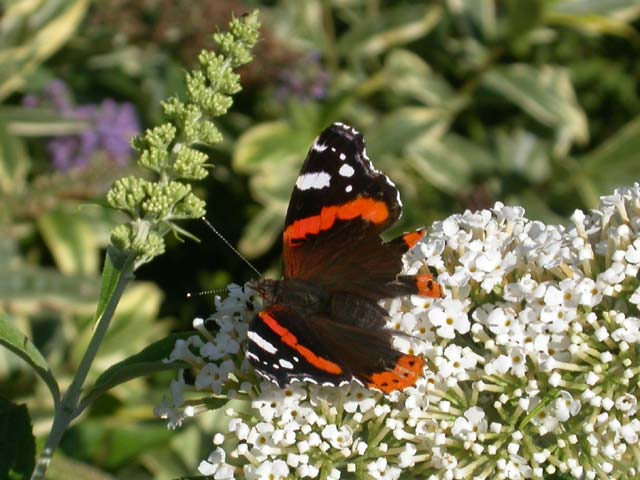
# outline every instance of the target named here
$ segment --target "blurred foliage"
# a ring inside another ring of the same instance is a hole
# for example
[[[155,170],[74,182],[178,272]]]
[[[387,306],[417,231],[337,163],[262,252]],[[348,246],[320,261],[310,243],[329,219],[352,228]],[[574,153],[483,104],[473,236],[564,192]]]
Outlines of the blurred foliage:
[[[159,123],[161,99],[183,92],[182,69],[195,63],[195,53],[210,43],[210,33],[235,16],[259,7],[264,25],[255,61],[241,73],[245,89],[221,127],[226,141],[212,149],[215,158],[211,178],[193,188],[208,196],[208,219],[262,269],[278,268],[279,237],[292,185],[306,153],[318,132],[335,120],[348,122],[365,134],[369,155],[399,186],[406,209],[398,231],[424,225],[458,211],[486,207],[497,201],[524,206],[531,217],[559,223],[576,208],[593,208],[599,195],[639,180],[640,138],[639,56],[640,5],[634,0],[444,0],[437,1],[321,0],[296,1],[179,0],[0,0],[0,285],[0,316],[33,341],[63,386],[70,380],[91,332],[103,252],[110,230],[123,219],[101,207],[104,193],[115,179],[130,174],[133,167],[115,163],[98,150],[85,167],[66,171],[55,169],[47,143],[50,139],[83,134],[92,125],[49,106],[25,107],[25,100],[57,79],[65,82],[79,106],[109,99],[134,105],[144,126]],[[172,478],[194,474],[198,462],[210,451],[210,433],[225,415],[198,418],[175,433],[153,418],[151,406],[159,403],[170,377],[160,373],[149,379],[131,381],[100,397],[77,426],[68,432],[50,470],[48,478]],[[248,280],[252,273],[200,224],[190,227],[205,243],[200,245],[172,240],[168,254],[137,272],[140,280],[126,293],[96,364],[94,381],[98,390],[123,371],[107,368],[150,345],[174,331],[188,330],[192,317],[210,312],[211,297],[185,302],[184,293]],[[46,384],[14,354],[0,348],[0,394],[14,404],[27,403],[34,434],[39,440],[49,427],[52,405]],[[145,369],[145,356],[137,358],[136,368]]]
[[[322,102],[302,101],[293,94],[279,105],[272,101],[263,121],[246,130],[237,143],[233,158],[235,171],[249,176],[252,196],[264,207],[247,223],[239,244],[242,252],[251,258],[264,254],[278,238],[290,191],[300,162],[318,131],[334,120],[346,121],[364,132],[370,157],[398,184],[407,208],[401,230],[416,227],[460,210],[488,207],[498,200],[526,207],[531,217],[556,222],[575,208],[594,208],[599,195],[639,178],[635,166],[639,159],[638,115],[640,104],[637,90],[639,35],[634,25],[640,15],[640,6],[634,1],[535,1],[454,0],[439,2],[281,2],[273,11],[273,29],[292,46],[319,55],[332,81]]]

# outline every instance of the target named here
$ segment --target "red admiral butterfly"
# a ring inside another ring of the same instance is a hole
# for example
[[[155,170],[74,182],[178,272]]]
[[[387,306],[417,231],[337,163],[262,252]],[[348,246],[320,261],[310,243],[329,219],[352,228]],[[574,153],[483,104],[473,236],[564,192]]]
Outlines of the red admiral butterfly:
[[[430,274],[398,275],[402,267],[402,255],[424,237],[424,229],[406,235],[385,244],[379,235],[398,220],[403,212],[398,190],[388,177],[374,168],[366,153],[363,136],[347,125],[335,123],[319,135],[310,150],[299,174],[289,203],[283,236],[283,280],[259,280],[250,286],[263,297],[268,306],[253,319],[248,332],[249,343],[247,356],[257,373],[283,387],[296,380],[312,381],[326,385],[336,385],[355,380],[370,388],[387,393],[413,386],[421,376],[425,362],[421,357],[399,352],[392,345],[394,332],[385,328],[388,312],[377,304],[382,299],[411,294],[440,298],[442,290]]]

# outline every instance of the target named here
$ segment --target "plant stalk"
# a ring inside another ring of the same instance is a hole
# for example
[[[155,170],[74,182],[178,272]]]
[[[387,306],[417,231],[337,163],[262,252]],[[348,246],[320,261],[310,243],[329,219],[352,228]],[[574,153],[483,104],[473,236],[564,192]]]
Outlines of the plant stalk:
[[[83,386],[89,371],[107,331],[116,308],[128,283],[133,277],[133,263],[129,260],[125,265],[112,296],[96,326],[94,333],[87,348],[72,382],[56,409],[51,430],[44,447],[38,458],[31,480],[41,480],[45,478],[46,472],[54,453],[71,421],[81,413],[77,408]]]

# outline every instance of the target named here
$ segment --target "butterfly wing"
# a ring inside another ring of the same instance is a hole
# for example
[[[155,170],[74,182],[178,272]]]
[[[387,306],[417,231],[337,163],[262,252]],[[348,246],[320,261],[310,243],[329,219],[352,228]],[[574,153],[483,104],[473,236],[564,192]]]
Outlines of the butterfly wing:
[[[402,211],[398,190],[388,177],[376,170],[368,159],[362,135],[344,124],[336,123],[321,133],[309,152],[296,182],[287,213],[283,238],[283,266],[285,282],[263,281],[256,288],[273,304],[256,316],[249,328],[249,346],[247,356],[259,374],[282,386],[296,380],[308,380],[334,386],[355,379],[364,385],[387,393],[413,385],[422,374],[424,359],[395,350],[392,344],[394,333],[384,328],[388,313],[375,302],[382,298],[415,293],[439,297],[440,292],[430,275],[400,276],[403,254],[424,236],[422,231],[410,233],[386,244],[379,235],[397,221]],[[326,293],[329,304],[322,311],[306,309],[294,301],[277,303],[277,288],[292,288],[289,279],[303,286],[302,295],[316,295],[315,289]]]
[[[374,168],[367,155],[362,135],[350,127],[336,122],[322,133],[311,148],[303,165],[292,194],[286,218],[283,236],[283,267],[285,277],[308,281],[332,291],[345,291],[376,300],[382,298],[412,293],[433,293],[417,286],[417,280],[397,283],[396,276],[402,267],[402,255],[425,235],[422,231],[405,235],[394,241],[384,244],[379,235],[398,220],[402,212],[402,206],[397,188],[387,176]]]
[[[354,379],[366,386],[388,393],[412,386],[421,375],[425,362],[421,358],[399,352],[392,348],[390,335],[382,329],[365,329],[338,322],[324,315],[302,316],[290,308],[280,305],[274,305],[256,315],[249,329],[249,346],[247,356],[259,374],[283,387],[294,381],[308,380],[323,384],[336,386]]]

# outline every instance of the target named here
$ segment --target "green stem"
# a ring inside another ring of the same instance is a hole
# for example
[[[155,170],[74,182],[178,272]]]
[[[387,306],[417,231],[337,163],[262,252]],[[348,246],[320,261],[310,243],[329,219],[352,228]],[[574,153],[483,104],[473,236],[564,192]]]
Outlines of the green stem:
[[[39,456],[36,466],[30,480],[43,480],[53,455],[61,440],[64,433],[73,419],[77,417],[83,410],[78,408],[81,391],[91,366],[105,336],[114,313],[127,284],[133,277],[132,261],[130,260],[124,265],[122,274],[105,310],[98,322],[93,335],[72,382],[59,405],[56,409],[53,424],[45,445]]]

